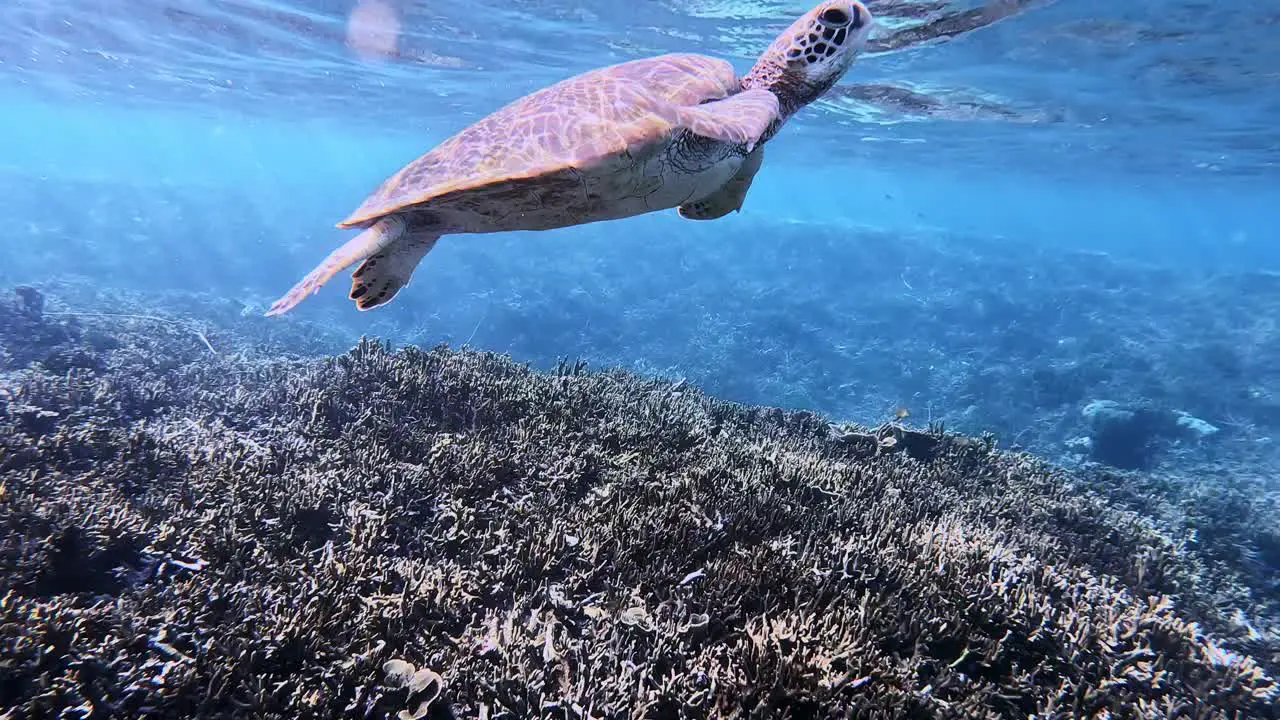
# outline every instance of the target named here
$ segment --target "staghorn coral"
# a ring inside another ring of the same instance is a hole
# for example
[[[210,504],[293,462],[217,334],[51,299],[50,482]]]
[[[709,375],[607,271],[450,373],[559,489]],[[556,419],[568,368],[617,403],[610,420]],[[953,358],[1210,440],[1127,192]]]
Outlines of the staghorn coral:
[[[0,436],[0,703],[23,717],[734,717],[1255,717],[1277,717],[1276,657],[1245,655],[1202,627],[1198,566],[1142,517],[1115,509],[1081,486],[1078,477],[976,439],[902,427],[833,427],[816,415],[722,403],[686,386],[567,363],[544,375],[488,353],[389,348],[367,339],[344,355],[312,361],[210,354],[179,331],[116,327],[87,366],[56,372],[35,361],[6,375]]]

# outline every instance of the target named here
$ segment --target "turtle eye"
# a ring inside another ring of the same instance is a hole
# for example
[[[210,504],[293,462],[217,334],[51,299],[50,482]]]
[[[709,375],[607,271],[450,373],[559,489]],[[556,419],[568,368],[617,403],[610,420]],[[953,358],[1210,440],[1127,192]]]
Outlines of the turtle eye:
[[[850,21],[849,15],[843,10],[839,8],[830,8],[822,13],[820,17],[823,22],[830,25],[841,26],[848,24]]]

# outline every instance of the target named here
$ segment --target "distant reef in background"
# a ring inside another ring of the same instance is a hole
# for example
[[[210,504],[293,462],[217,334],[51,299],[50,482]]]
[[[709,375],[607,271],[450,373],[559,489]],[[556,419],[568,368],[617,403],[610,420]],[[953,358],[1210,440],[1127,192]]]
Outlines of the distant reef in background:
[[[569,362],[541,373],[497,355],[442,347],[393,349],[372,339],[323,358],[295,354],[330,348],[336,339],[305,323],[274,324],[211,303],[196,322],[177,316],[122,317],[109,297],[73,316],[55,295],[22,286],[0,296],[0,702],[21,717],[574,717],[1091,717],[1280,718],[1280,555],[1274,488],[1213,476],[1195,482],[1142,471],[1055,467],[997,442],[894,421],[875,427],[832,423],[817,414],[725,403],[683,383]],[[1128,410],[1107,404],[1094,410],[1109,422]]]
[[[1054,242],[1041,223],[1002,238],[959,229],[902,189],[881,197],[901,222],[869,209],[864,218],[896,229],[851,225],[816,214],[806,221],[774,217],[766,204],[723,226],[656,214],[607,232],[594,227],[443,241],[394,304],[376,313],[355,313],[341,283],[333,283],[275,325],[242,325],[258,338],[294,331],[308,321],[346,330],[341,343],[327,343],[325,353],[344,352],[362,333],[421,346],[473,344],[548,369],[567,351],[599,367],[623,367],[647,376],[676,374],[721,399],[815,411],[835,419],[877,423],[905,405],[919,422],[939,421],[963,433],[998,432],[1007,448],[1017,445],[1064,466],[1087,460],[1163,473],[1215,461],[1280,470],[1280,277],[1264,263],[1226,263],[1266,233],[1223,230],[1214,261],[1146,229],[1141,240],[1124,231]],[[161,306],[202,319],[212,308],[259,316],[341,236],[313,224],[281,226],[256,189],[59,181],[11,182],[0,198],[0,216],[19,218],[24,237],[0,262],[0,287],[34,282],[76,310],[94,306],[72,283],[143,289],[122,307]],[[296,214],[327,218],[333,206],[294,206]],[[202,306],[183,298],[194,287],[216,296]],[[1081,249],[1116,245],[1111,254]]]

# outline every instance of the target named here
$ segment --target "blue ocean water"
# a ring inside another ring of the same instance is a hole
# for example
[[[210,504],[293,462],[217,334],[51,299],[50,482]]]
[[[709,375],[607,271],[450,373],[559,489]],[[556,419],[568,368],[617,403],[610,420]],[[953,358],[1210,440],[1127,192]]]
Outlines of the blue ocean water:
[[[988,428],[1055,458],[1087,430],[1090,401],[1152,402],[1206,421],[1235,438],[1239,457],[1262,463],[1280,420],[1280,237],[1280,43],[1280,12],[1264,3],[1076,0],[974,3],[898,0],[869,3],[878,20],[868,50],[836,89],[792,120],[775,140],[742,212],[712,223],[689,223],[671,212],[551,232],[445,238],[393,304],[368,314],[353,310],[341,276],[289,316],[261,323],[313,323],[351,338],[371,333],[401,344],[467,343],[543,367],[564,356],[689,379],[729,399],[804,408],[873,424],[900,408],[974,432]],[[198,312],[197,297],[254,318],[350,233],[333,228],[385,178],[455,132],[520,95],[593,67],[670,51],[696,51],[729,59],[741,73],[807,4],[781,0],[644,0],[640,2],[394,0],[359,9],[351,0],[6,0],[0,14],[0,213],[8,230],[0,247],[4,283],[62,283],[129,293],[128,313]]]
[[[835,707],[894,708],[907,717],[1277,717],[1280,694],[1280,94],[1280,5],[1236,0],[866,0],[878,22],[854,69],[773,138],[741,213],[701,223],[667,212],[553,231],[444,236],[391,305],[358,313],[344,272],[285,316],[266,317],[267,308],[352,233],[336,228],[385,178],[463,128],[518,97],[590,68],[680,50],[725,57],[741,74],[812,0],[0,0],[0,516],[0,704],[34,717],[177,716],[555,717],[728,715],[814,717]],[[537,379],[477,354],[386,352],[364,336],[403,346],[470,347],[558,373]],[[581,377],[576,360],[671,381]],[[728,400],[818,413],[744,410],[706,402],[688,387]]]

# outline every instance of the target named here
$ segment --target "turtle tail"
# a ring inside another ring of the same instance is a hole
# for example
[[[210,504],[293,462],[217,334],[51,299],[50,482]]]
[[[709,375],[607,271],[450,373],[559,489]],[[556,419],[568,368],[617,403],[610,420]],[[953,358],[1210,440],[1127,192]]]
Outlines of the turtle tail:
[[[367,258],[352,274],[352,287],[348,297],[356,303],[357,310],[366,311],[389,303],[409,281],[420,262],[433,247],[440,237],[438,233],[420,232],[409,234]]]
[[[273,304],[265,315],[270,316],[279,315],[289,311],[318,290],[335,275],[356,262],[383,251],[405,234],[406,226],[404,219],[396,216],[388,216],[378,221],[334,251],[284,295]]]

